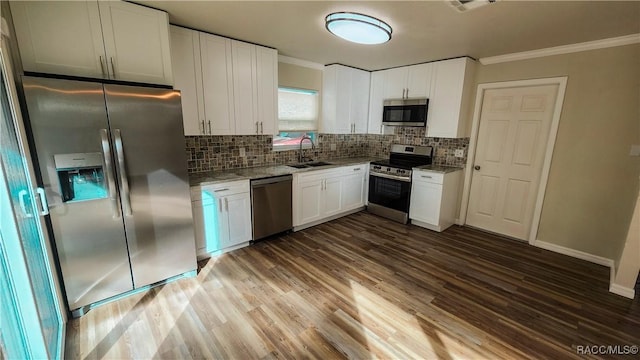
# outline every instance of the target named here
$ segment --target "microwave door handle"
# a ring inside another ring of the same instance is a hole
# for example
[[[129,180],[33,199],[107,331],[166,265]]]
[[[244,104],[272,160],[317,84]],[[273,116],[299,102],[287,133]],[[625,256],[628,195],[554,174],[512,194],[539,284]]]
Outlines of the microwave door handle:
[[[128,180],[126,170],[124,153],[123,146],[120,129],[115,129],[113,130],[115,145],[116,155],[120,178],[121,194],[122,201],[124,214],[127,216],[132,216],[132,210],[130,201],[130,197]]]

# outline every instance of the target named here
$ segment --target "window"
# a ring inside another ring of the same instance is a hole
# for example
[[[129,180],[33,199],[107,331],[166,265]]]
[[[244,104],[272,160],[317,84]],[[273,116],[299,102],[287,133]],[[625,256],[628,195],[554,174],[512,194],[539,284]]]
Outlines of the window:
[[[315,143],[318,124],[319,97],[318,91],[283,87],[279,87],[278,92],[278,125],[279,133],[274,138],[273,142],[274,150],[285,150],[297,147],[303,135],[309,135]],[[304,142],[304,147],[310,147],[309,142]]]

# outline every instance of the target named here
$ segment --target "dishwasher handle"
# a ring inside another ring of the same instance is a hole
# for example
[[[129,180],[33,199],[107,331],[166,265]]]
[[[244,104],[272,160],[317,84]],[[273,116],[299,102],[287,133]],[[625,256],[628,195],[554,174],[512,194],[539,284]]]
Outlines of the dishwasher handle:
[[[278,176],[259,179],[253,180],[251,180],[251,187],[259,187],[270,184],[289,181],[292,181],[292,175],[285,175],[283,176]]]

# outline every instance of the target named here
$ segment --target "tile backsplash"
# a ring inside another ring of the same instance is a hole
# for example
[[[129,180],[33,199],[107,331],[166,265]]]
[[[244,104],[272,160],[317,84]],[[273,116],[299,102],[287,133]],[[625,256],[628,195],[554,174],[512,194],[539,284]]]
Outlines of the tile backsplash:
[[[425,128],[396,127],[393,135],[355,134],[319,134],[316,148],[303,150],[304,156],[319,160],[365,156],[387,158],[391,144],[405,144],[434,146],[434,164],[463,167],[466,162],[469,138],[425,138]],[[188,160],[188,172],[193,173],[260,166],[288,164],[298,162],[298,150],[273,151],[272,135],[250,135],[246,136],[186,136],[186,149]],[[460,158],[453,156],[456,149],[462,149],[464,156]],[[334,143],[336,150],[331,150]],[[244,156],[240,153],[244,148]]]

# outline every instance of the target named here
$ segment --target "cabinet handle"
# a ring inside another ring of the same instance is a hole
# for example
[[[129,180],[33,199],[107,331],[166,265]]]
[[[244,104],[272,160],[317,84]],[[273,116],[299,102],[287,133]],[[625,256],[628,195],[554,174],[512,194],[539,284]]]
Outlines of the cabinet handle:
[[[206,134],[205,123],[205,121],[203,120],[201,120],[202,130],[202,134]]]
[[[381,123],[380,128],[380,134],[383,134],[383,126]]]
[[[114,78],[118,77],[116,75],[115,65],[114,64],[113,57],[110,57],[110,61],[112,69],[113,74],[113,78]]]
[[[228,210],[228,198],[223,199],[225,200],[225,209],[228,213],[229,208]]]
[[[361,170],[361,168],[354,168],[353,171],[357,171]]]
[[[102,73],[103,77],[108,77],[108,76],[105,69],[105,64],[104,64],[102,56],[99,56],[99,59]]]
[[[36,190],[37,195],[40,201],[41,210],[39,212],[41,216],[47,215],[49,214],[49,210],[48,203],[46,197],[45,191],[42,187],[37,187]]]
[[[230,189],[226,188],[224,188],[222,189],[214,190],[214,192],[220,192],[227,191]]]
[[[256,130],[256,134],[259,134],[259,122],[255,122]]]
[[[223,211],[222,200],[223,199],[219,199],[219,207],[220,211]]]
[[[208,125],[209,135],[213,134],[212,133],[211,128],[211,120],[208,120]]]
[[[24,216],[28,218],[33,217],[33,214],[28,211],[27,208],[25,200],[25,196],[28,195],[28,191],[23,189],[24,190],[20,190],[18,194],[20,207],[24,215]]]
[[[407,87],[406,91],[406,95],[405,99],[408,99],[409,97],[409,90]]]
[[[432,176],[421,175],[422,178],[432,179]]]
[[[474,168],[475,170],[479,170],[482,168],[478,165],[475,165]]]
[[[260,133],[263,134],[264,133],[263,130],[263,122],[260,122]]]

